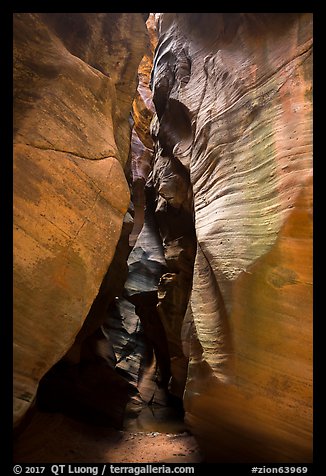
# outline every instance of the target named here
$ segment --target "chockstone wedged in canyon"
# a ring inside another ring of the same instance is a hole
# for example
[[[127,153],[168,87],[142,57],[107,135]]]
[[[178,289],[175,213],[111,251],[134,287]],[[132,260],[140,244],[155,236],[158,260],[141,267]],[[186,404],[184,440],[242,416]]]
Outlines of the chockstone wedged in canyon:
[[[44,403],[52,395],[56,411],[71,409],[78,402],[80,410],[118,426],[127,414],[135,416],[141,408],[183,402],[186,424],[198,441],[205,462],[269,462],[308,463],[312,461],[312,13],[168,13],[154,14],[122,13],[14,14],[14,118],[14,261],[14,372],[15,420],[18,427],[39,391]]]

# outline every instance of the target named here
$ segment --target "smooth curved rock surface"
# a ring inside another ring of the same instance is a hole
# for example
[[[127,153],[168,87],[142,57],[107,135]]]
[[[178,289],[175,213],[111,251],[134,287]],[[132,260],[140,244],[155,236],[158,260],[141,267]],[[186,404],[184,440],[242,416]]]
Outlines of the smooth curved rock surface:
[[[183,325],[184,353],[190,357],[185,396],[186,419],[199,439],[207,461],[244,462],[248,461],[309,462],[312,457],[312,120],[312,14],[196,14],[164,13],[159,16],[159,41],[155,56],[152,86],[157,118],[151,126],[157,141],[155,164],[165,160],[164,171],[171,169],[171,177],[175,175],[176,164],[189,171],[193,197],[197,249],[191,297]],[[183,204],[187,192],[179,185],[173,189],[171,180],[158,187],[158,193],[174,207]]]
[[[83,323],[113,257],[120,234],[123,218],[129,204],[129,190],[123,169],[128,159],[130,140],[129,115],[136,88],[137,69],[147,43],[145,21],[141,14],[113,13],[15,13],[14,18],[14,369],[15,424],[19,422],[33,401],[40,377],[67,352]]]

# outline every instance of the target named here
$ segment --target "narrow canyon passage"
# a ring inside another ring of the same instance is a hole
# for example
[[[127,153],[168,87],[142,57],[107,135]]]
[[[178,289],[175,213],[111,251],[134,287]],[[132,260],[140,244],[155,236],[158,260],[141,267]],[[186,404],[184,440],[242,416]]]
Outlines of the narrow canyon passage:
[[[312,15],[308,13],[195,13],[15,13],[14,22],[14,461],[19,462],[249,463],[270,462],[308,463],[312,461]]]

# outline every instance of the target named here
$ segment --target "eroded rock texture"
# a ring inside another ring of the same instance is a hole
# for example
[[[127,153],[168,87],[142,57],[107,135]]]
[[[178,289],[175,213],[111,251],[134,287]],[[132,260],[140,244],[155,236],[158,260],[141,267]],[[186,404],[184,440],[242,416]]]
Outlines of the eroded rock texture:
[[[312,14],[193,14],[165,13],[159,17],[159,42],[156,52],[152,81],[153,97],[157,113],[152,129],[157,142],[153,178],[158,194],[158,212],[179,221],[177,213],[187,213],[190,218],[193,203],[197,247],[191,296],[182,329],[184,354],[190,358],[185,395],[186,419],[197,436],[208,461],[284,461],[307,462],[312,459],[312,144]],[[161,226],[167,260],[177,264],[179,270],[187,249],[191,258],[191,247],[184,243],[193,232],[189,223],[189,234],[175,230],[175,237],[164,232],[165,219]],[[179,273],[166,276],[168,284],[180,277]]]
[[[183,348],[181,335],[182,325],[190,295],[192,283],[193,267],[196,250],[196,240],[193,219],[193,209],[192,194],[188,168],[183,166],[180,162],[160,147],[161,141],[170,139],[168,131],[160,131],[160,139],[156,148],[155,162],[153,168],[152,179],[157,195],[155,212],[160,231],[168,272],[162,275],[159,283],[158,296],[159,300],[158,309],[168,339],[171,364],[171,373],[170,392],[182,399],[187,373],[188,359],[185,355]],[[153,126],[153,136],[157,138]]]
[[[113,257],[129,202],[129,189],[123,170],[128,158],[130,143],[129,115],[137,84],[137,70],[147,42],[145,23],[146,16],[139,14],[115,13],[60,13],[38,14],[20,13],[14,15],[14,304],[14,376],[15,422],[18,423],[33,401],[39,381],[46,371],[66,353],[83,323]]]
[[[164,329],[157,311],[158,298],[157,294],[159,279],[166,271],[166,267],[161,240],[155,220],[151,198],[152,192],[147,189],[145,216],[144,224],[128,260],[128,277],[124,287],[123,298],[118,300],[117,304],[122,318],[122,325],[125,329],[125,337],[122,336],[123,348],[120,352],[120,363],[117,367],[124,370],[126,378],[133,384],[138,393],[134,403],[150,402],[165,403],[170,374],[170,367],[169,352]],[[115,326],[114,321],[110,318],[107,323],[111,328]],[[116,338],[117,347],[120,347],[118,334]]]

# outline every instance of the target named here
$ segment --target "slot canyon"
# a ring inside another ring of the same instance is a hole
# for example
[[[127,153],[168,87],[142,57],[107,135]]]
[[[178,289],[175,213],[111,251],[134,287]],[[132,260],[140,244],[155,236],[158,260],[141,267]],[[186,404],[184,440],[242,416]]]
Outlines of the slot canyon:
[[[13,281],[14,301],[13,334],[14,461],[18,463],[66,462],[251,463],[311,463],[313,450],[312,240],[313,236],[312,205],[312,13],[15,13],[13,53],[14,85],[14,266]]]

